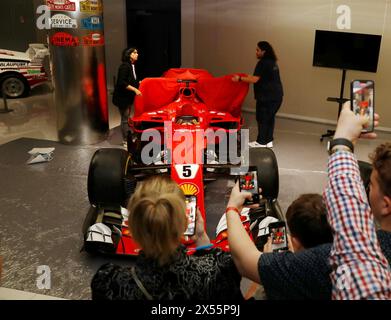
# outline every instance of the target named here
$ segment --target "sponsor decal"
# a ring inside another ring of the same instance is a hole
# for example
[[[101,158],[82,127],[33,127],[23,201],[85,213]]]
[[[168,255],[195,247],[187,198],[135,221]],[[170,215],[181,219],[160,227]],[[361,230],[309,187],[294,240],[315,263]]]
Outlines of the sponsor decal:
[[[194,179],[199,169],[199,165],[195,164],[189,164],[183,165],[179,164],[174,166],[178,175],[180,179]]]
[[[198,186],[192,183],[184,183],[179,185],[180,189],[181,188],[185,195],[196,195],[199,191]]]
[[[29,74],[40,74],[41,73],[40,69],[28,69],[27,72]]]
[[[75,11],[76,9],[75,3],[68,0],[47,0],[47,5],[51,11]]]
[[[88,0],[84,1],[81,1],[80,4],[80,11],[83,12],[89,12],[91,13],[102,12],[102,5],[101,0]]]
[[[104,45],[104,39],[103,34],[99,33],[91,33],[88,35],[83,37],[82,40],[82,44],[85,46],[100,46]]]
[[[7,61],[5,62],[0,62],[0,66],[1,68],[8,67],[23,67],[28,65],[28,62],[15,62]]]
[[[74,37],[68,33],[64,32],[57,32],[50,38],[50,42],[52,45],[59,46],[65,46],[69,47],[74,46],[78,46],[79,44],[79,39],[76,37]]]
[[[77,28],[77,23],[76,19],[73,19],[68,16],[64,14],[54,14],[50,19],[50,24],[51,28]]]
[[[103,29],[103,18],[100,16],[90,16],[90,17],[82,19],[81,20],[81,24],[83,29],[94,30],[99,29]]]

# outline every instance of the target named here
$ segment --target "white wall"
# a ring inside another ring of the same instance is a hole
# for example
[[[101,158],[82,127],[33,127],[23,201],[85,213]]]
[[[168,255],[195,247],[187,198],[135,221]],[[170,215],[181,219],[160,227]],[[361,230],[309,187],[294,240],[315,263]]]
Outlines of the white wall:
[[[328,96],[339,97],[341,70],[312,67],[312,59],[315,29],[320,29],[337,31],[337,7],[343,4],[351,7],[352,21],[351,30],[340,30],[352,32],[378,34],[383,34],[378,70],[377,74],[354,71],[348,71],[345,88],[345,97],[349,96],[349,84],[352,79],[374,79],[376,84],[376,108],[382,117],[382,126],[391,128],[391,108],[387,92],[391,76],[391,60],[386,58],[391,55],[391,0],[346,0],[342,1],[334,0],[196,0],[195,4],[194,47],[194,67],[208,69],[216,76],[237,72],[252,73],[256,63],[255,52],[256,43],[261,40],[267,40],[273,45],[278,56],[285,93],[284,102],[280,112],[304,117],[324,119],[330,121],[336,120],[338,104],[326,101]],[[249,108],[254,108],[253,94],[251,89],[245,104]],[[192,61],[188,54],[182,61]],[[182,48],[183,55],[189,50]],[[188,25],[183,22],[182,27]]]

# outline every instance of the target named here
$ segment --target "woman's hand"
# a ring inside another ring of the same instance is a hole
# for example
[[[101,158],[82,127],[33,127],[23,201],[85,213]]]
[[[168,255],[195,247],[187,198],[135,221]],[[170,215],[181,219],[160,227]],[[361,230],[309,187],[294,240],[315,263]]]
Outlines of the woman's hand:
[[[142,95],[141,91],[138,89],[136,87],[134,91],[137,96],[138,96]]]
[[[240,76],[239,75],[235,75],[231,78],[233,82],[239,82],[240,80]]]
[[[204,246],[210,244],[210,240],[205,230],[205,225],[204,220],[200,211],[198,207],[197,206],[196,221],[196,232],[193,238],[195,240],[197,248],[199,246]]]

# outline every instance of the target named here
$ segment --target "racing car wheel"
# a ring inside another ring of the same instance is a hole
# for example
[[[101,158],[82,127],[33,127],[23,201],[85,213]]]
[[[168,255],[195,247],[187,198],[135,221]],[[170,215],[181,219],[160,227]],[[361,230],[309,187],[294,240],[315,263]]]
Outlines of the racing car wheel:
[[[274,153],[271,149],[267,148],[251,148],[249,156],[250,166],[257,166],[258,180],[258,185],[262,190],[262,197],[269,199],[277,199],[279,191],[279,174],[277,160]]]
[[[116,207],[120,205],[126,207],[130,195],[135,187],[135,177],[126,175],[126,165],[130,162],[129,153],[122,149],[108,148],[97,150],[93,156],[90,164],[88,176],[88,195],[90,203],[93,205],[105,207]]]

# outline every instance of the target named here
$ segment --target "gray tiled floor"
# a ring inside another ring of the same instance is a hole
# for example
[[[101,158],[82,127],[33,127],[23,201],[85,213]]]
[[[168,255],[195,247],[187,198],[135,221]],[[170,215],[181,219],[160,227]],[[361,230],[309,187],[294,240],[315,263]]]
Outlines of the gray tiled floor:
[[[43,88],[36,89],[31,97],[18,100],[9,100],[9,107],[16,110],[12,113],[0,115],[0,254],[3,258],[3,275],[0,283],[3,287],[31,292],[31,295],[42,294],[69,299],[90,299],[89,284],[92,276],[97,268],[105,261],[112,260],[119,264],[128,263],[122,259],[112,259],[87,255],[79,252],[82,243],[81,226],[89,206],[86,191],[87,170],[92,153],[100,146],[119,146],[119,118],[117,111],[111,104],[109,108],[111,132],[107,141],[98,145],[78,147],[61,145],[56,142],[56,115],[51,92]],[[321,143],[319,137],[329,126],[278,118],[276,124],[274,150],[279,163],[280,181],[279,201],[283,211],[298,195],[308,192],[321,192],[326,181],[326,167],[327,157],[325,142]],[[24,163],[28,158],[27,151],[33,147],[56,146],[55,157],[50,163],[28,166]],[[38,290],[36,284],[37,275],[36,268],[40,265],[49,265],[52,273],[52,288],[48,290]],[[359,160],[368,160],[367,155],[381,141],[390,141],[391,134],[379,134],[379,139],[375,141],[360,141],[356,149]],[[250,128],[250,141],[256,136],[254,113],[245,113],[246,126]],[[213,233],[214,225],[218,219],[217,214],[208,225],[208,233]],[[223,196],[220,192],[218,202],[224,204]]]

